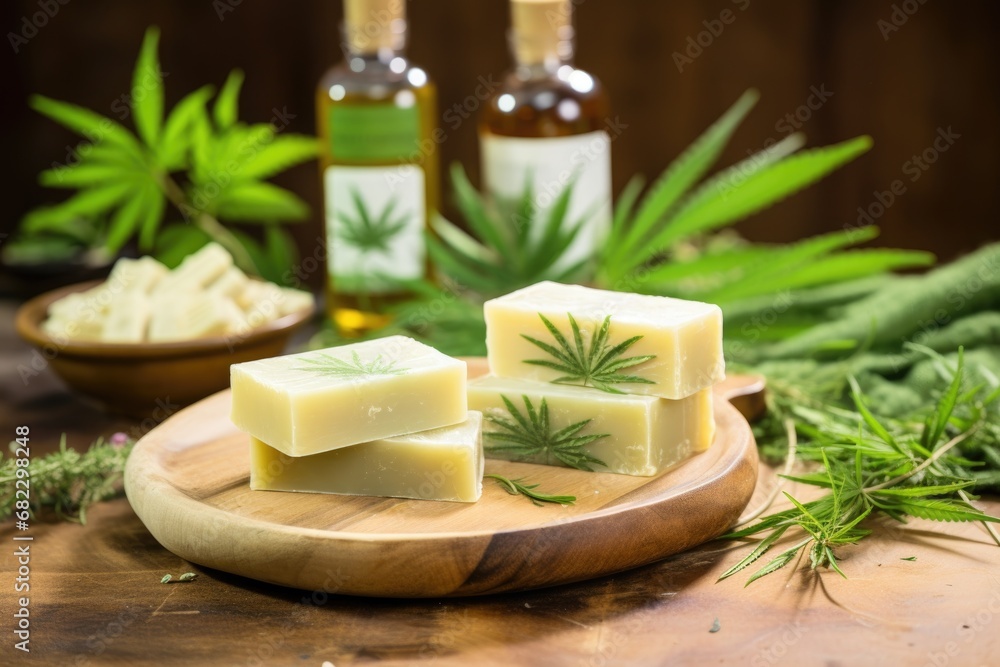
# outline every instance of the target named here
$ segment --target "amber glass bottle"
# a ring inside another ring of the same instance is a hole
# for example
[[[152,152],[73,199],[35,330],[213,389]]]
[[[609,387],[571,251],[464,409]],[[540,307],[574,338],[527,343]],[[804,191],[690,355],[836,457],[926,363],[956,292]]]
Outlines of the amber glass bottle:
[[[579,235],[564,259],[564,265],[590,256],[607,231],[611,218],[611,172],[608,98],[596,77],[573,66],[574,44],[571,0],[511,0],[512,26],[509,39],[515,66],[486,106],[479,122],[484,189],[496,200],[518,200],[530,179],[538,212],[542,215],[566,186],[574,186],[567,217],[568,223],[586,219]]]
[[[320,164],[325,204],[327,250],[326,311],[341,332],[349,336],[386,324],[385,307],[408,296],[399,284],[429,276],[424,233],[439,202],[439,172],[436,145],[430,138],[435,128],[436,90],[424,70],[410,64],[405,56],[406,30],[406,0],[345,0],[344,61],[330,69],[320,80],[317,93],[317,126],[322,145]]]

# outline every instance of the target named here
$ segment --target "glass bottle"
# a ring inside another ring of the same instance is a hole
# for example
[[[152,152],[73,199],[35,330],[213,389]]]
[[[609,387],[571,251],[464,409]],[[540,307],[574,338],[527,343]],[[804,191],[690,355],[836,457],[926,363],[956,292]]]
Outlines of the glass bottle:
[[[439,204],[439,174],[437,144],[431,139],[435,130],[436,90],[425,71],[409,63],[405,56],[406,30],[406,0],[346,0],[343,33],[344,61],[327,71],[319,82],[317,93],[317,127],[321,144],[320,167],[323,186],[327,251],[326,309],[330,318],[344,335],[356,335],[388,323],[386,307],[409,296],[400,283],[430,276],[424,233]]]
[[[509,39],[515,66],[484,108],[480,123],[481,163],[484,190],[498,202],[519,200],[530,178],[539,219],[546,220],[546,211],[569,184],[574,187],[566,219],[567,224],[585,220],[578,236],[558,266],[564,267],[591,256],[609,228],[612,217],[609,100],[597,78],[573,65],[574,41],[571,0],[511,0],[512,26]]]

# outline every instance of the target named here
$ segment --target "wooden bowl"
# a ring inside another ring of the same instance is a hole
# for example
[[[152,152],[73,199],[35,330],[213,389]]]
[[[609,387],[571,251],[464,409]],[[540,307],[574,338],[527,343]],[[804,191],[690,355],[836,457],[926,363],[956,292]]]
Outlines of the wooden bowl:
[[[71,285],[45,293],[23,304],[17,312],[15,322],[17,332],[25,340],[37,348],[39,353],[30,364],[32,371],[40,371],[49,366],[73,389],[97,401],[108,411],[141,418],[156,414],[163,417],[229,386],[231,364],[275,356],[283,352],[292,334],[313,316],[315,307],[290,314],[241,334],[162,343],[121,344],[86,341],[56,340],[41,329],[50,304],[71,293],[84,291],[98,285],[99,280]]]

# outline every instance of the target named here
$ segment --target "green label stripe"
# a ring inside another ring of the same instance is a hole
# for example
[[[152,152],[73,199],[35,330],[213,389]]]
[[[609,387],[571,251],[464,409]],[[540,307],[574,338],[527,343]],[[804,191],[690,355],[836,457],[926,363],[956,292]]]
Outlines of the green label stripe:
[[[419,113],[416,105],[406,108],[387,105],[359,105],[341,104],[332,106],[329,113],[331,149],[332,157],[336,160],[403,160],[417,149],[419,138]]]

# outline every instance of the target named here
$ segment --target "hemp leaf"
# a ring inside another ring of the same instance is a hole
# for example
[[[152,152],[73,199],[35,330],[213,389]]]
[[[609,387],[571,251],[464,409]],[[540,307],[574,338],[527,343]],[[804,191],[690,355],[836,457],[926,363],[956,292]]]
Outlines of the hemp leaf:
[[[249,124],[238,120],[238,100],[244,77],[240,70],[232,70],[217,96],[212,86],[204,86],[184,96],[171,110],[164,109],[164,77],[158,57],[159,30],[152,26],[146,31],[134,71],[130,90],[135,134],[122,124],[80,106],[33,94],[28,104],[39,113],[84,137],[66,165],[57,165],[40,173],[38,182],[47,187],[74,190],[74,194],[60,203],[31,210],[22,220],[18,241],[25,247],[41,247],[48,238],[69,239],[78,245],[100,245],[113,256],[134,239],[140,251],[151,253],[170,267],[212,240],[223,246],[242,270],[276,282],[282,280],[297,255],[290,234],[278,223],[306,220],[310,212],[306,203],[295,194],[265,180],[319,154],[317,139],[284,131],[290,121],[278,112],[270,122]],[[227,222],[263,226],[265,238],[263,243]],[[80,229],[95,229],[93,234],[81,234]]]
[[[408,225],[408,218],[406,214],[393,220],[392,216],[398,201],[395,197],[389,200],[377,216],[372,215],[357,188],[351,188],[351,195],[355,210],[353,217],[343,212],[338,213],[337,218],[340,222],[340,239],[364,253],[375,252],[388,253],[390,249],[389,243],[395,237]]]
[[[608,343],[611,316],[606,316],[597,332],[590,340],[589,346],[586,350],[580,328],[572,313],[567,313],[573,337],[573,344],[540,312],[539,317],[556,342],[555,346],[524,334],[520,336],[554,357],[555,361],[542,359],[525,360],[524,363],[550,368],[566,374],[551,381],[556,384],[578,384],[582,386],[590,386],[609,393],[620,394],[625,393],[611,386],[617,384],[657,384],[642,376],[622,374],[618,371],[638,365],[653,359],[657,355],[643,355],[621,358],[624,353],[643,336],[634,336],[614,346]]]
[[[523,495],[529,498],[534,505],[543,507],[543,503],[551,503],[565,505],[573,504],[576,500],[576,496],[568,495],[556,495],[535,491],[540,484],[525,484],[522,478],[514,479],[510,479],[498,474],[487,474],[483,477],[491,478],[497,481],[499,485],[511,495]]]
[[[1000,388],[981,385],[963,391],[964,365],[962,348],[948,384],[933,407],[922,414],[913,414],[902,420],[874,415],[856,382],[851,379],[851,394],[857,411],[833,410],[818,411],[800,405],[794,413],[801,422],[795,426],[789,417],[789,451],[823,464],[820,470],[796,475],[782,474],[782,478],[825,489],[825,495],[804,504],[785,492],[793,507],[767,516],[749,527],[724,534],[721,539],[740,539],[760,534],[766,535],[746,557],[719,577],[723,580],[741,571],[759,559],[788,532],[800,532],[802,538],[748,578],[747,585],[790,564],[807,548],[811,568],[829,567],[845,578],[834,549],[857,543],[873,531],[858,526],[868,517],[880,514],[901,522],[908,516],[937,521],[982,523],[999,546],[1000,537],[990,524],[1000,521],[971,505],[973,497],[965,491],[977,482],[967,468],[976,465],[965,457],[980,434],[988,438],[996,402],[1000,395]],[[809,445],[798,446],[795,441],[796,429],[812,439]],[[926,349],[927,354],[945,364],[945,359]]]
[[[584,446],[610,435],[606,433],[600,434],[578,435],[593,419],[587,419],[570,425],[555,432],[552,431],[547,401],[543,398],[537,411],[527,395],[521,395],[527,414],[522,413],[512,401],[505,396],[500,395],[511,418],[490,414],[484,417],[500,430],[484,433],[485,438],[502,444],[486,447],[486,451],[492,453],[510,453],[520,461],[528,461],[546,464],[553,459],[566,466],[592,472],[591,464],[607,467],[603,461],[581,450]]]
[[[323,375],[346,379],[358,379],[371,376],[391,376],[404,374],[407,369],[396,367],[397,361],[386,359],[380,354],[367,363],[363,362],[357,352],[352,352],[352,361],[347,361],[328,355],[300,360],[307,366],[298,366],[295,370],[313,372]]]
[[[466,223],[467,231],[439,215],[432,221],[434,233],[427,235],[428,253],[443,273],[487,298],[500,295],[542,281],[570,282],[589,279],[591,257],[569,259],[568,251],[583,228],[599,210],[598,202],[588,202],[579,214],[570,215],[570,206],[587,194],[577,189],[575,176],[561,189],[550,206],[540,208],[531,173],[525,173],[525,182],[518,195],[511,197],[487,196],[474,189],[461,165],[455,163],[450,170],[456,206]]]

